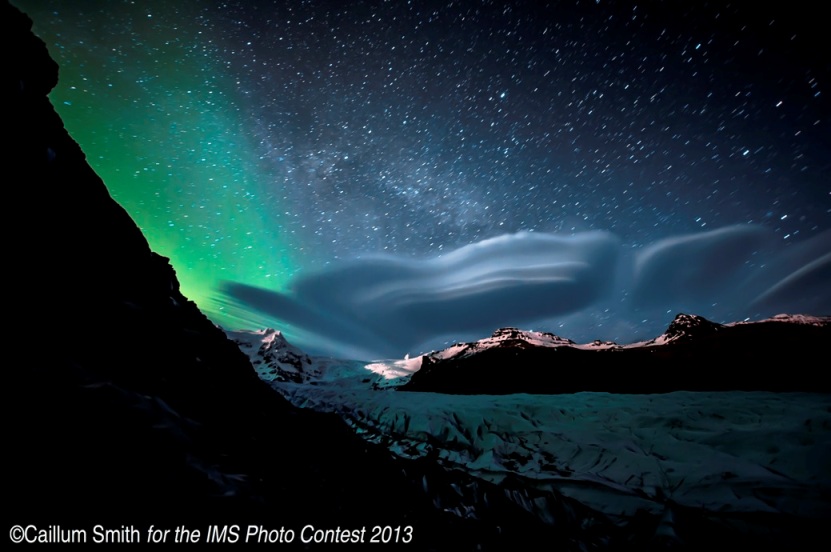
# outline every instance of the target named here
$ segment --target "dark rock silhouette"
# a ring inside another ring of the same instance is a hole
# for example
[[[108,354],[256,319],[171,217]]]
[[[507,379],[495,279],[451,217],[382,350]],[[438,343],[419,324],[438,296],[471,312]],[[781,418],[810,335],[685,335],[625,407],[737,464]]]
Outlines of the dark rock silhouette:
[[[484,340],[458,347],[459,352],[452,354],[440,351],[423,357],[421,368],[401,390],[465,394],[541,393],[549,394],[572,393],[585,391],[619,393],[663,393],[675,391],[776,391],[831,392],[831,386],[817,368],[817,361],[827,355],[827,347],[831,340],[831,317],[812,318],[783,316],[759,322],[721,325],[696,315],[679,314],[660,337],[638,344],[626,346],[599,343],[583,346],[547,333],[548,345],[533,344],[534,339],[513,328],[498,330],[491,339],[499,338],[493,345]],[[772,369],[761,369],[772,364]]]
[[[129,215],[116,203],[65,129],[47,96],[58,80],[58,68],[41,40],[32,34],[30,19],[8,3],[2,1],[3,93],[7,223],[6,232],[9,303],[4,375],[6,508],[11,523],[91,529],[94,524],[175,526],[188,523],[204,532],[206,524],[262,524],[299,530],[306,524],[328,527],[414,526],[414,548],[432,548],[440,541],[471,547],[480,542],[499,542],[494,524],[468,524],[435,508],[421,486],[431,467],[394,460],[389,452],[364,442],[333,416],[295,409],[258,379],[247,358],[181,292],[169,260],[154,253]]]

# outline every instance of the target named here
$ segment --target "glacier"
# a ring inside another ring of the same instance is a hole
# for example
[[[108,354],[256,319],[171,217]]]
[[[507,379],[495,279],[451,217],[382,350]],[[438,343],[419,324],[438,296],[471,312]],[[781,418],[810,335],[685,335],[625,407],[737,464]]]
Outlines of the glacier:
[[[260,376],[295,406],[337,414],[363,439],[382,445],[397,457],[434,462],[450,473],[463,473],[499,492],[542,523],[594,535],[646,527],[660,542],[686,544],[704,535],[693,527],[788,540],[797,527],[814,527],[831,515],[831,396],[825,393],[748,391],[677,392],[649,394],[585,392],[551,395],[525,393],[500,395],[459,395],[399,390],[419,368],[420,358],[370,362],[338,360],[308,356],[286,342],[281,333],[271,330],[260,332],[226,332],[250,357]],[[442,489],[425,480],[424,489],[433,495],[436,506],[466,518],[487,516],[488,500],[486,492],[444,482]],[[472,347],[459,344],[433,356],[450,356],[500,342],[499,332]],[[571,344],[554,335],[527,333],[538,346]]]

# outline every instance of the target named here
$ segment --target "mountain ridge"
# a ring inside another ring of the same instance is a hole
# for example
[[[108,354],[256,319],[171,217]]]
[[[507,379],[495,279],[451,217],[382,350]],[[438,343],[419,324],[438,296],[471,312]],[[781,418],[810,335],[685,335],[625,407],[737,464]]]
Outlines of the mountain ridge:
[[[431,391],[463,394],[566,393],[589,391],[652,393],[685,390],[751,390],[828,391],[827,386],[811,377],[800,383],[743,384],[735,379],[725,378],[723,371],[701,374],[702,381],[676,379],[640,384],[619,379],[616,384],[603,386],[598,376],[601,372],[581,378],[571,377],[563,382],[549,381],[549,368],[563,362],[607,372],[621,372],[610,365],[620,366],[632,360],[653,371],[662,366],[670,368],[674,362],[686,370],[696,363],[706,363],[714,359],[771,359],[770,349],[772,342],[789,349],[800,347],[799,358],[822,348],[822,343],[831,337],[831,317],[782,314],[767,319],[719,324],[697,315],[678,313],[662,334],[649,340],[624,345],[600,340],[582,344],[549,332],[529,331],[511,327],[497,329],[488,337],[470,342],[461,342],[442,349],[411,358],[367,362],[309,356],[289,343],[279,331],[270,328],[265,330],[225,332],[251,359],[260,377],[268,381],[321,384],[362,379],[376,389],[395,388],[405,391]],[[518,376],[512,384],[498,368],[491,370],[489,366],[507,364],[515,371],[529,372],[527,384]],[[722,384],[703,381],[707,376]],[[466,375],[453,374],[454,370],[461,370]]]
[[[627,345],[599,342],[581,345],[559,338],[539,343],[539,333],[510,330],[511,339],[494,340],[490,338],[467,344],[459,344],[424,356],[421,367],[400,390],[425,391],[459,394],[553,393],[572,393],[584,391],[620,393],[662,393],[676,391],[790,391],[831,392],[831,388],[810,365],[810,359],[822,357],[826,343],[831,342],[831,318],[802,315],[782,315],[758,321],[718,324],[699,316],[681,313],[677,315],[662,335],[647,341]],[[787,375],[760,371],[749,377],[734,367],[742,362],[761,366],[770,362],[788,364]]]

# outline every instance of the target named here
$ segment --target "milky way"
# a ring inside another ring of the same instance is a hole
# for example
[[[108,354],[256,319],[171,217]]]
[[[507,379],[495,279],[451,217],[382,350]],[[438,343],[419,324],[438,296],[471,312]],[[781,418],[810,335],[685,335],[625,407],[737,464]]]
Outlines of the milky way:
[[[551,282],[562,276],[563,263],[585,262],[580,252],[551,263],[547,244],[539,250],[540,261],[524,259],[508,281],[488,270],[489,293],[470,281],[464,296],[489,302],[507,317],[477,315],[482,327],[453,312],[458,302],[423,309],[417,323],[390,304],[378,319],[354,312],[327,336],[333,352],[358,344],[368,354],[405,353],[501,325],[525,323],[574,338],[633,339],[665,327],[676,310],[692,309],[716,318],[766,316],[777,310],[829,309],[828,255],[831,251],[831,162],[827,47],[818,30],[819,13],[738,3],[725,7],[653,2],[316,2],[61,2],[17,0],[61,67],[60,84],[50,98],[114,196],[138,222],[154,249],[171,258],[186,293],[216,321],[230,326],[275,325],[311,345],[335,298],[355,309],[370,308],[354,291],[354,274],[382,265],[404,267],[405,276],[380,278],[397,289],[420,270],[439,270],[416,285],[421,303],[438,305],[454,276],[439,269],[445,256],[464,256],[470,246],[529,241],[528,233],[541,233],[540,243],[604,243],[604,258],[566,276],[585,295],[559,296],[549,312],[522,318],[528,298],[509,296],[527,278]],[[497,273],[517,262],[500,249]],[[428,328],[431,315],[443,319],[432,334]],[[330,290],[311,293],[322,280]],[[494,295],[494,280],[506,285]]]

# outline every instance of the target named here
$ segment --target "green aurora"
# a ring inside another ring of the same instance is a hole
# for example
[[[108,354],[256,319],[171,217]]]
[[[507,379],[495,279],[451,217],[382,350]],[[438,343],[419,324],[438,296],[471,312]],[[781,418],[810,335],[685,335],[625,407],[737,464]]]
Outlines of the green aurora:
[[[14,2],[34,20],[33,29],[44,41],[60,68],[60,80],[50,97],[72,137],[80,144],[94,170],[101,176],[115,199],[131,214],[154,250],[171,259],[184,293],[218,323],[237,325],[214,294],[221,280],[243,281],[252,285],[279,289],[292,273],[292,254],[281,239],[280,220],[275,220],[274,209],[251,191],[258,189],[255,160],[244,129],[243,115],[238,103],[239,87],[215,60],[216,42],[204,26],[191,24],[199,18],[186,12],[190,4],[152,3],[152,11],[144,4],[111,4],[104,2],[72,3],[71,9],[54,9],[65,5],[34,0],[22,0]]]

